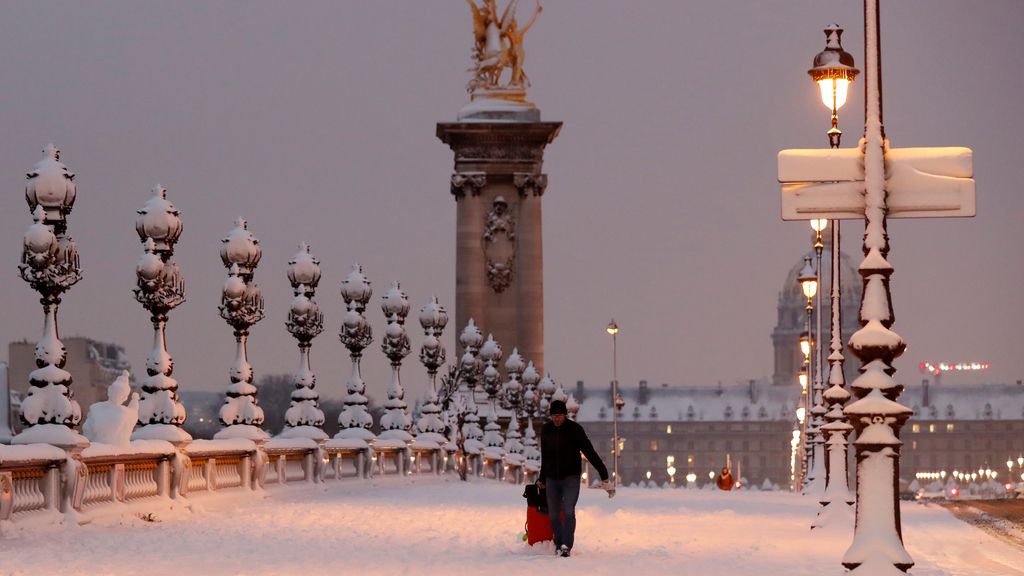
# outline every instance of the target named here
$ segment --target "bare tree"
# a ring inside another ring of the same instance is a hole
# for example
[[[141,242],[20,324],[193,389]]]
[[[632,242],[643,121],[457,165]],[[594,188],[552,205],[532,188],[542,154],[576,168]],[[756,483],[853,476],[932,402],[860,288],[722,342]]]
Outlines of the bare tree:
[[[456,453],[457,459],[457,470],[462,481],[467,481],[468,460],[465,456],[463,428],[465,416],[467,412],[465,403],[466,399],[458,392],[464,376],[462,368],[456,365],[449,365],[447,374],[442,375],[438,394],[438,398],[442,411],[446,414],[445,423],[448,431],[454,426],[455,440],[457,449]]]

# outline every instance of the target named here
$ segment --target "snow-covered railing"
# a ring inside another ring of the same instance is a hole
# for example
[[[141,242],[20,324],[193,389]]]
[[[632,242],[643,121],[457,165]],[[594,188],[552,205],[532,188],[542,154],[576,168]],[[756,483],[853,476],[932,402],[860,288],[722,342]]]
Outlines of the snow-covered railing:
[[[56,460],[50,459],[41,459],[29,460],[3,466],[0,470],[0,520],[7,520],[18,514],[49,509],[56,510],[59,506],[59,468],[65,459]]]
[[[367,478],[374,472],[381,474],[437,474],[453,472],[457,465],[457,457],[443,448],[381,443],[373,448],[346,445],[337,441],[324,443],[274,440],[261,447],[248,440],[197,440],[180,448],[163,441],[136,440],[126,447],[94,443],[79,454],[71,454],[58,447],[44,444],[17,446],[0,445],[0,520],[14,520],[23,515],[48,510],[61,512],[94,510],[104,506],[150,498],[177,498],[199,493],[299,483],[322,482],[326,479]],[[483,453],[470,454],[470,474],[516,483],[527,481],[537,474],[532,461],[511,464],[507,461],[492,463],[491,474],[485,474]]]
[[[252,441],[240,439],[230,440],[199,440],[189,444],[185,450],[187,457],[182,459],[187,462],[182,471],[187,481],[187,492],[204,491],[214,491],[232,488],[251,488],[254,479],[259,483],[262,479],[265,454],[258,450]]]
[[[269,468],[263,480],[268,483],[284,484],[294,482],[315,482],[322,478],[323,460],[318,447],[295,447],[279,448],[268,446],[266,450]]]

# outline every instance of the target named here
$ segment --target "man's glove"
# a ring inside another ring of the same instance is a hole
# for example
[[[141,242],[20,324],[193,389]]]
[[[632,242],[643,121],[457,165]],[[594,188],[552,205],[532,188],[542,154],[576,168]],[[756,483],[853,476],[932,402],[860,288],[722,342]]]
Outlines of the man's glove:
[[[615,496],[616,490],[614,485],[608,480],[602,480],[600,487],[608,493],[608,497],[611,498]]]

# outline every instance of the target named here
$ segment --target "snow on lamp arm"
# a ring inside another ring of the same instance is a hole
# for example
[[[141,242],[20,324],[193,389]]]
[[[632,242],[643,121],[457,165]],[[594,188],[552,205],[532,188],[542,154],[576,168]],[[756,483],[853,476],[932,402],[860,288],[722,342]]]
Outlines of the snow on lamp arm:
[[[186,418],[186,411],[178,395],[178,383],[172,376],[174,365],[166,347],[166,327],[169,312],[185,301],[185,288],[178,265],[173,261],[174,247],[182,231],[180,213],[166,198],[166,189],[158,184],[152,189],[153,195],[139,211],[135,229],[143,243],[144,253],[136,266],[137,283],[134,292],[136,300],[150,313],[154,332],[153,347],[146,361],[147,376],[141,383],[142,398],[139,405],[138,428],[133,435],[133,439],[150,439],[181,443],[191,441],[191,436],[181,428]]]
[[[285,414],[285,428],[279,436],[283,438],[307,438],[317,441],[326,440],[327,436],[321,428],[324,422],[324,413],[319,407],[319,396],[315,389],[316,377],[310,366],[310,351],[313,339],[323,331],[323,315],[315,299],[315,292],[321,276],[319,261],[311,253],[309,245],[303,242],[288,264],[287,275],[294,294],[286,323],[287,330],[297,340],[299,351],[299,367],[293,378],[293,388],[290,405]]]
[[[387,399],[384,404],[385,412],[380,419],[381,433],[378,437],[382,439],[394,439],[410,442],[413,438],[409,432],[412,422],[407,410],[408,406],[404,400],[404,391],[400,379],[400,370],[402,361],[411,351],[410,341],[404,325],[410,307],[406,294],[401,290],[399,282],[395,281],[382,298],[381,307],[388,322],[381,343],[381,350],[390,361],[392,368],[392,379],[387,391]]]
[[[76,195],[74,176],[59,160],[60,153],[51,143],[43,149],[44,156],[27,175],[26,199],[34,220],[24,237],[21,262],[18,267],[21,277],[39,294],[44,313],[43,334],[35,348],[35,361],[37,368],[30,373],[27,396],[22,402],[19,416],[26,429],[11,440],[15,444],[44,442],[66,446],[84,447],[89,442],[75,430],[81,419],[81,408],[74,399],[71,374],[63,369],[67,359],[66,350],[58,335],[57,314],[62,294],[82,278],[76,243],[67,233],[66,217],[71,211]]]
[[[244,437],[259,443],[270,438],[261,428],[264,418],[263,410],[258,404],[257,389],[253,384],[254,375],[247,356],[247,340],[251,326],[264,318],[264,302],[260,289],[252,280],[261,256],[259,241],[251,234],[244,219],[239,218],[234,229],[222,240],[221,259],[230,272],[222,291],[222,302],[219,308],[221,317],[233,328],[236,341],[236,357],[229,371],[231,383],[228,388],[226,400],[219,413],[221,423],[226,427],[217,433],[214,438]]]

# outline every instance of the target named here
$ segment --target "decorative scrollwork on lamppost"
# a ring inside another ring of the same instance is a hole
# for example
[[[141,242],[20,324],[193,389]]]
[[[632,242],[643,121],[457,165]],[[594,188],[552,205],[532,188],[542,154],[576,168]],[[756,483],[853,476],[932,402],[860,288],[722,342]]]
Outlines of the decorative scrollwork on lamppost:
[[[261,257],[262,251],[258,241],[247,228],[246,220],[239,218],[234,229],[223,240],[220,254],[223,264],[229,269],[229,276],[223,287],[221,304],[219,308],[221,317],[233,328],[236,341],[236,357],[229,371],[231,383],[228,388],[226,400],[219,413],[221,423],[226,427],[214,435],[216,439],[242,437],[258,442],[266,441],[270,437],[261,428],[264,418],[264,413],[257,400],[257,388],[253,384],[254,374],[247,355],[247,340],[251,326],[264,318],[264,302],[261,291],[252,279]]]
[[[385,412],[380,419],[381,432],[377,437],[382,440],[399,440],[407,443],[412,441],[413,437],[409,432],[412,422],[407,410],[407,405],[404,399],[404,391],[400,379],[401,362],[411,351],[409,338],[404,325],[410,307],[406,294],[401,290],[399,282],[395,281],[382,299],[381,308],[387,320],[387,325],[381,343],[381,350],[389,360],[392,368],[392,379],[387,391],[387,399],[384,404]]]
[[[26,197],[34,222],[24,236],[22,258],[18,267],[22,278],[39,294],[44,313],[43,335],[35,347],[36,369],[29,374],[30,385],[19,415],[26,429],[12,439],[13,444],[45,442],[78,451],[89,442],[75,430],[81,419],[81,409],[73,395],[71,374],[63,369],[67,359],[66,348],[58,337],[57,312],[63,294],[82,278],[76,242],[67,234],[67,217],[72,210],[76,196],[74,176],[59,159],[61,153],[50,143],[43,149],[43,157],[27,175]]]
[[[185,288],[178,265],[173,261],[174,247],[182,232],[180,213],[166,197],[166,189],[158,184],[152,189],[153,195],[139,211],[135,229],[144,245],[144,253],[136,267],[137,284],[134,290],[135,298],[150,314],[154,332],[153,347],[146,361],[147,377],[141,383],[142,398],[139,405],[138,428],[131,437],[135,439],[164,440],[179,444],[191,441],[191,436],[181,428],[186,418],[186,411],[178,396],[178,383],[172,376],[174,363],[166,348],[166,327],[169,312],[185,301]]]
[[[341,285],[340,293],[347,307],[339,336],[342,343],[349,350],[352,367],[350,377],[346,385],[347,395],[342,399],[345,407],[338,416],[340,430],[334,437],[340,439],[359,439],[365,442],[373,440],[375,436],[371,431],[373,420],[367,409],[368,400],[365,394],[365,383],[361,375],[360,363],[363,350],[372,343],[372,330],[364,314],[372,293],[372,284],[363,273],[362,268],[357,262]]]
[[[298,251],[288,263],[287,276],[292,287],[294,295],[286,322],[287,331],[297,340],[300,358],[299,367],[294,376],[290,407],[285,414],[285,428],[278,437],[285,438],[307,438],[317,441],[327,440],[328,436],[322,429],[325,414],[319,407],[319,396],[315,389],[316,377],[310,366],[310,351],[313,339],[323,331],[323,315],[315,298],[315,292],[321,277],[320,263],[311,253],[309,245],[304,242],[299,245]]]
[[[429,382],[426,401],[421,408],[421,417],[416,424],[417,436],[418,440],[436,442],[441,447],[449,441],[444,435],[445,425],[440,416],[441,410],[438,404],[437,371],[446,361],[446,351],[440,338],[447,323],[448,317],[445,308],[439,304],[437,297],[433,296],[430,302],[420,309],[419,322],[424,331],[424,338],[419,357],[420,361],[427,370]]]

